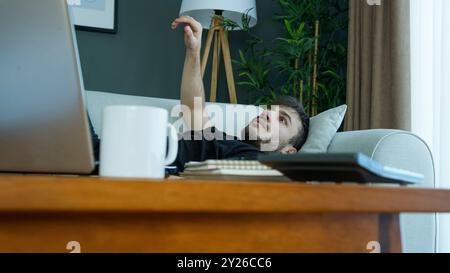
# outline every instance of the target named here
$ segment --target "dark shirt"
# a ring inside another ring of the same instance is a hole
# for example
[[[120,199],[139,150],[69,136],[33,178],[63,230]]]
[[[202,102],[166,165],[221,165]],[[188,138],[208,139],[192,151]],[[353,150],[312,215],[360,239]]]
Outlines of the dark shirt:
[[[177,167],[178,171],[182,172],[186,163],[193,161],[201,162],[206,160],[223,159],[255,160],[261,152],[257,148],[253,146],[238,140],[236,137],[232,137],[214,128],[210,128],[202,132],[195,132],[193,131],[183,134],[183,138],[179,141],[178,154],[176,161],[172,165]]]

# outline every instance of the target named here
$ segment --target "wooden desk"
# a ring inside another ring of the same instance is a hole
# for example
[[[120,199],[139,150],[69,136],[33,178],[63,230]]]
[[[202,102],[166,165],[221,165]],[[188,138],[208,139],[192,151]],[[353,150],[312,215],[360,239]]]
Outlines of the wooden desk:
[[[79,241],[82,252],[289,252],[368,252],[367,245],[370,241],[379,241],[384,252],[401,252],[399,221],[399,212],[450,212],[450,191],[344,185],[319,185],[266,183],[177,181],[164,181],[112,180],[96,178],[41,176],[0,175],[0,252],[69,252],[66,248],[68,241]]]

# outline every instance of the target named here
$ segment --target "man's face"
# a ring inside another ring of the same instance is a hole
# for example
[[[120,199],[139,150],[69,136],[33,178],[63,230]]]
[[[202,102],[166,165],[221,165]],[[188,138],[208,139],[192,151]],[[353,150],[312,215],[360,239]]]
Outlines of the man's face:
[[[277,106],[270,109],[271,110],[266,110],[258,117],[253,120],[243,131],[243,140],[256,146],[262,151],[266,152],[277,151],[284,153],[294,153],[298,151],[293,146],[289,144],[289,141],[299,133],[303,128],[299,115],[294,109],[283,106]]]

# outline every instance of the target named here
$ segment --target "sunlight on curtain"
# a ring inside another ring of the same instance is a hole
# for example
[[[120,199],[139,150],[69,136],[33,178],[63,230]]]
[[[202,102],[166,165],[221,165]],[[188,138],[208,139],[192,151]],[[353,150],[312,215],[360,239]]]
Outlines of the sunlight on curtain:
[[[430,145],[435,161],[437,187],[450,188],[450,0],[411,0],[412,76],[412,131],[422,137]],[[438,215],[438,252],[450,252],[450,215]]]

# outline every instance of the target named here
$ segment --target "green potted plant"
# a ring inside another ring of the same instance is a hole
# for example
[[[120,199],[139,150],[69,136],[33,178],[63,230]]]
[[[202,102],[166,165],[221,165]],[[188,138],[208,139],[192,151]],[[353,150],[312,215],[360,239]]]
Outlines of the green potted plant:
[[[239,80],[237,84],[244,87],[256,95],[255,104],[270,104],[277,96],[284,95],[296,96],[304,105],[306,109],[311,115],[339,105],[345,102],[346,80],[348,7],[348,0],[275,0],[283,12],[274,16],[275,22],[282,24],[285,31],[284,36],[274,38],[271,45],[253,34],[248,27],[248,16],[243,16],[243,30],[249,34],[245,49],[239,51],[239,58],[233,61],[239,72]],[[224,26],[232,29],[239,26],[235,23],[225,19]],[[269,75],[275,75],[282,79],[277,81]],[[282,82],[276,85],[275,82]]]

